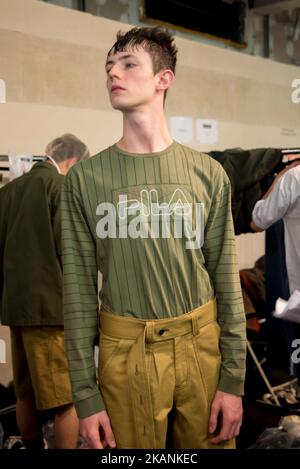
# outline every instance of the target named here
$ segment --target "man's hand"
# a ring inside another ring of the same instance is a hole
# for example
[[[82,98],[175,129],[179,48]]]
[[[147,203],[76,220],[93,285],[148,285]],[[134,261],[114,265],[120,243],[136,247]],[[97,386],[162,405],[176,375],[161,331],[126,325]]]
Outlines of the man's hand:
[[[114,448],[116,447],[116,444],[113,432],[112,431],[109,418],[106,411],[104,410],[100,412],[80,420],[80,435],[84,438],[85,442],[83,447],[86,449],[102,449],[107,447]]]
[[[212,433],[218,431],[217,435],[211,439],[211,443],[218,444],[224,441],[229,440],[239,435],[242,419],[243,410],[242,405],[242,399],[241,397],[218,390],[212,403],[209,425],[209,432]],[[218,430],[218,421],[220,423],[220,427]]]
[[[253,220],[250,223],[250,227],[253,232],[260,232],[265,231],[263,230],[265,229],[261,228],[254,223]]]

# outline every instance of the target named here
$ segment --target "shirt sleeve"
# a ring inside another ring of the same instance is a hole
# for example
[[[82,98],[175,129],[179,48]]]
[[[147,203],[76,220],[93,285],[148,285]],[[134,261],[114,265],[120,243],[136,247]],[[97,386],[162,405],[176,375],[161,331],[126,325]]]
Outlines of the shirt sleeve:
[[[244,390],[246,348],[246,323],[235,249],[235,241],[231,209],[231,190],[230,183],[222,168],[214,182],[214,187],[220,188],[213,199],[205,230],[205,238],[203,249],[207,268],[214,287],[217,304],[218,320],[221,329],[220,336],[221,366],[218,389],[233,394],[242,395]]]
[[[94,345],[98,330],[98,297],[96,251],[94,239],[90,230],[79,189],[77,188],[76,178],[71,171],[66,177],[63,187],[61,200],[62,222],[62,234],[64,297],[64,320],[66,347],[74,400],[79,418],[83,418],[98,412],[104,409],[104,404],[97,383],[94,355]]]
[[[288,172],[283,175],[270,193],[266,199],[259,200],[254,207],[252,215],[252,219],[257,226],[262,229],[267,229],[274,223],[283,217],[286,213],[292,201],[291,198],[292,196],[289,183],[291,178],[291,176]]]

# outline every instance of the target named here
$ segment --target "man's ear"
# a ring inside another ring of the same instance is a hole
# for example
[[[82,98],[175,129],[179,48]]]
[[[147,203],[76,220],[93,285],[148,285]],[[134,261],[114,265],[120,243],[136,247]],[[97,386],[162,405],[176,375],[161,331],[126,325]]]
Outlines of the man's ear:
[[[175,77],[173,72],[169,69],[167,69],[158,73],[159,81],[158,79],[158,84],[157,88],[164,91],[168,89],[172,83]]]

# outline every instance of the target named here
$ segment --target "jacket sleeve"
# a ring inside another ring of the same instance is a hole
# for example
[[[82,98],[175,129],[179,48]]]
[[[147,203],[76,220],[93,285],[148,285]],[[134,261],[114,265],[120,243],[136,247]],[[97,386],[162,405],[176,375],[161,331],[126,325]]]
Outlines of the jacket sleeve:
[[[205,229],[205,239],[203,249],[207,269],[213,284],[218,308],[218,321],[221,329],[220,336],[221,365],[219,389],[232,394],[242,395],[244,391],[245,361],[246,355],[246,337],[245,316],[238,271],[238,267],[235,249],[235,242],[231,210],[231,193],[230,182],[221,167],[214,180],[214,194]]]
[[[97,279],[96,249],[95,242],[88,223],[79,189],[77,188],[76,177],[71,170],[67,176],[63,185],[61,201],[62,221],[62,235],[64,294],[64,321],[66,345],[74,400],[78,415],[81,419],[104,409],[104,404],[97,383],[94,356],[94,345],[98,330],[98,301],[97,294],[98,290]]]

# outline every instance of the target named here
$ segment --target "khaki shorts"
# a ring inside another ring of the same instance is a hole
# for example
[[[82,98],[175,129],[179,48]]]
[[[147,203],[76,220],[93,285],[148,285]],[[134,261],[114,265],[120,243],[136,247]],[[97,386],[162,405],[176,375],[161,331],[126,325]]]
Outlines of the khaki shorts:
[[[34,399],[38,410],[42,410],[49,409],[72,403],[72,398],[71,387],[64,344],[64,332],[62,327],[10,327],[11,339],[14,385],[15,392],[17,399],[24,400]]]

